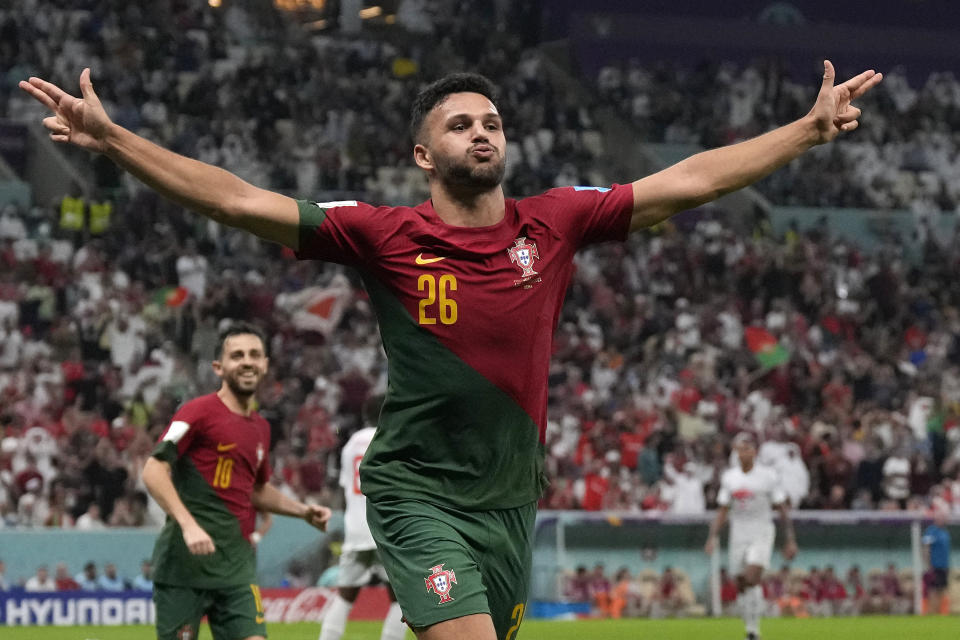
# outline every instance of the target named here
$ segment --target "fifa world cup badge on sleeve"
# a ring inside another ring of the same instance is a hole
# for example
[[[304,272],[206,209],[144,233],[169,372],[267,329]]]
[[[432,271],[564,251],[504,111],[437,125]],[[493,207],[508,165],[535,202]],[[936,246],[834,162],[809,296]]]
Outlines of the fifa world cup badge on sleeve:
[[[428,592],[432,591],[441,597],[438,604],[444,604],[454,600],[450,594],[453,584],[457,583],[456,577],[454,572],[450,570],[443,570],[443,564],[439,564],[431,568],[431,575],[425,578],[426,587]]]

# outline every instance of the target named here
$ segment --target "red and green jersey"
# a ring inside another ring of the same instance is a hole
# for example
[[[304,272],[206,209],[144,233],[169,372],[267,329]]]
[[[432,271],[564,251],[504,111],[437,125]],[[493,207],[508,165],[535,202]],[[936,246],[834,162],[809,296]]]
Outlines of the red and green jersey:
[[[355,266],[360,272],[378,316],[383,344],[388,358],[388,389],[378,428],[360,468],[362,491],[372,499],[404,498],[451,504],[465,510],[513,508],[537,500],[543,488],[543,440],[546,423],[547,384],[552,338],[572,272],[575,251],[589,243],[625,239],[633,206],[632,187],[618,184],[609,189],[573,187],[555,189],[524,200],[506,200],[504,220],[494,225],[476,228],[446,225],[428,201],[415,207],[376,207],[354,202],[323,203],[299,202],[301,223],[299,257],[325,260]]]
[[[233,412],[213,393],[189,401],[178,410],[153,451],[153,456],[171,465],[172,480],[180,498],[197,522],[212,537],[216,550],[213,555],[191,555],[184,542],[181,528],[173,518],[168,517],[154,548],[154,580],[159,583],[204,588],[215,588],[255,583],[255,553],[248,536],[255,530],[256,512],[251,502],[253,488],[270,480],[271,470],[268,457],[270,441],[270,425],[256,412],[247,417]]]

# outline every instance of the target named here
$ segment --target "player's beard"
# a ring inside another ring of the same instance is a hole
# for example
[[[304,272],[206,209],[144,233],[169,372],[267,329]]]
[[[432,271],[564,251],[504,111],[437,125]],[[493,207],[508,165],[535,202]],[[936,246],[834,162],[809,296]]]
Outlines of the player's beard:
[[[253,396],[256,392],[262,379],[262,373],[254,371],[254,379],[249,381],[241,379],[241,375],[245,372],[241,371],[228,375],[224,376],[224,380],[231,391],[236,397],[244,399]]]
[[[490,161],[473,164],[470,159],[458,160],[451,156],[435,155],[434,160],[438,176],[444,184],[457,188],[468,188],[474,191],[484,191],[492,189],[501,184],[505,173],[505,161],[497,149]]]

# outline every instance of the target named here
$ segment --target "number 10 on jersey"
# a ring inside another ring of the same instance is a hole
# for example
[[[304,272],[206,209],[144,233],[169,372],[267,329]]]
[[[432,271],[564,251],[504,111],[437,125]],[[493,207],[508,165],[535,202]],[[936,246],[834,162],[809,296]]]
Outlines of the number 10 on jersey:
[[[456,277],[450,274],[444,274],[437,278],[432,274],[421,274],[418,279],[418,290],[426,295],[419,302],[419,315],[418,322],[422,325],[431,325],[436,324],[438,318],[443,325],[451,325],[457,322],[457,302],[449,296],[450,292],[458,290]]]

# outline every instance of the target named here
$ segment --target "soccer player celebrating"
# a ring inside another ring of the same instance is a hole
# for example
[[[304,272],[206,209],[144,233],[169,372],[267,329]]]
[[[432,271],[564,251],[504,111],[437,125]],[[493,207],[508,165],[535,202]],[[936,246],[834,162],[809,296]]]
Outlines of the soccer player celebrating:
[[[759,636],[759,621],[765,605],[761,583],[764,571],[769,567],[775,534],[772,518],[773,506],[780,510],[785,541],[782,553],[787,560],[793,559],[797,551],[794,533],[788,510],[788,499],[774,470],[756,463],[757,448],[752,434],[743,431],[734,438],[733,443],[740,462],[724,472],[717,499],[719,508],[710,529],[705,548],[706,553],[712,554],[716,547],[717,534],[729,516],[731,523],[729,545],[729,573],[735,576],[739,593],[738,599],[745,624],[747,640],[757,640]]]
[[[542,491],[548,371],[552,338],[578,249],[592,243],[625,239],[629,230],[640,230],[754,182],[813,147],[857,128],[860,110],[851,103],[882,80],[871,69],[835,87],[833,65],[826,60],[821,90],[807,116],[749,141],[699,154],[625,186],[559,188],[522,200],[507,199],[502,188],[507,144],[493,84],[477,74],[454,74],[429,85],[415,99],[411,122],[414,161],[427,175],[432,198],[416,207],[375,207],[356,202],[314,203],[260,189],[225,171],[172,153],[113,123],[103,109],[86,68],[80,75],[80,99],[41,79],[31,78],[18,85],[54,112],[43,121],[54,140],[103,153],[163,195],[214,220],[246,230],[294,249],[300,258],[326,260],[358,267],[377,313],[388,362],[389,387],[378,428],[360,468],[370,526],[405,618],[422,640],[514,640],[521,624],[529,589],[536,502]]]
[[[302,518],[323,531],[331,513],[326,507],[305,504],[288,498],[268,483],[272,471],[269,462],[270,426],[253,408],[254,395],[269,366],[264,337],[256,327],[237,323],[221,332],[212,369],[223,380],[219,391],[187,402],[175,414],[142,471],[145,486],[169,516],[154,547],[154,597],[158,640],[195,640],[202,616],[207,615],[214,640],[254,640],[266,637],[264,613],[256,578],[255,552],[252,539],[258,510]]]
[[[344,539],[339,564],[339,572],[337,581],[338,593],[323,619],[319,640],[340,640],[344,632],[347,619],[361,587],[371,582],[374,576],[385,583],[389,580],[379,557],[374,540],[366,520],[366,498],[360,489],[359,465],[376,431],[375,426],[383,400],[382,396],[375,396],[368,399],[364,407],[365,426],[353,433],[342,450],[339,483],[345,492]],[[388,585],[388,593],[392,604],[384,620],[380,640],[402,640],[407,632],[394,592]]]

